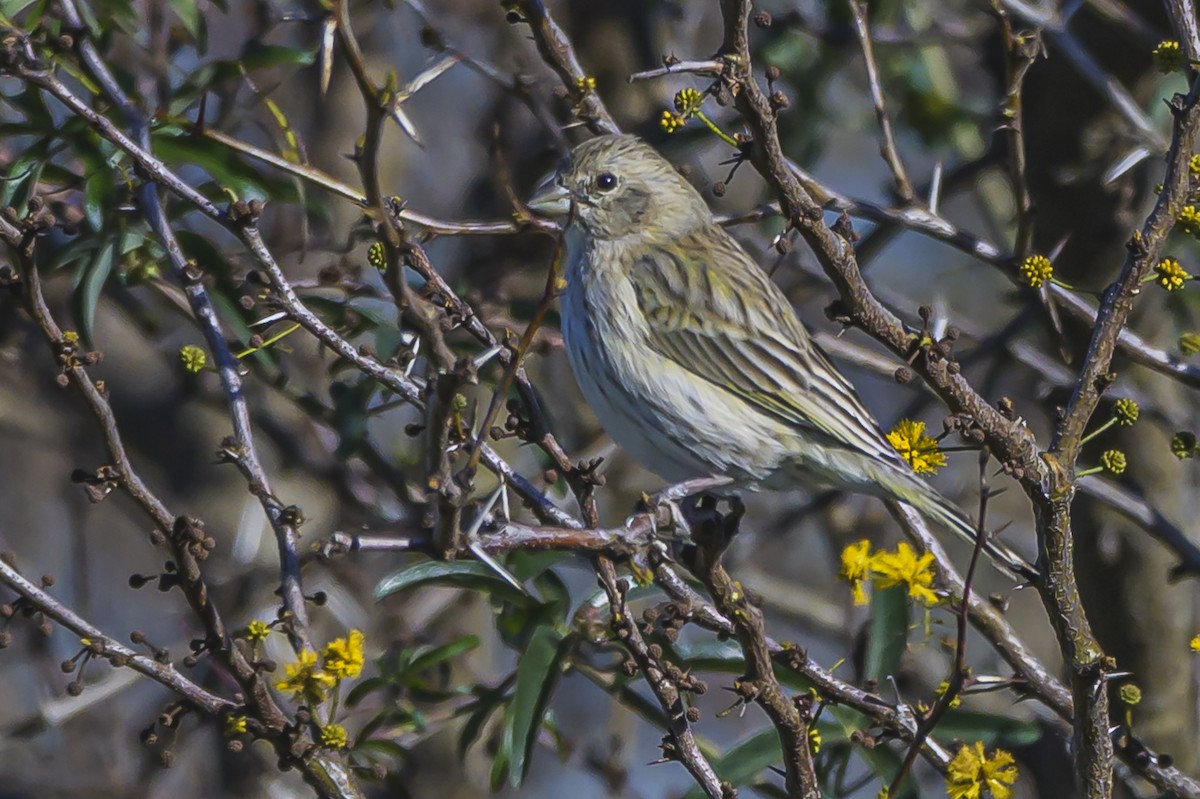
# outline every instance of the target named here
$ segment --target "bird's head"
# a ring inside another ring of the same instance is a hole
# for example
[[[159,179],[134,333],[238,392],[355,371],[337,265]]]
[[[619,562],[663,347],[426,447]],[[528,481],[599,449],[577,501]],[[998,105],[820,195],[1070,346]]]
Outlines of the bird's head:
[[[654,236],[660,233],[677,235],[711,221],[711,213],[700,194],[653,148],[634,135],[597,137],[576,147],[563,167],[543,184],[529,203],[531,210],[546,214],[565,214],[573,211],[573,222],[582,226],[595,238],[616,239],[632,236]]]

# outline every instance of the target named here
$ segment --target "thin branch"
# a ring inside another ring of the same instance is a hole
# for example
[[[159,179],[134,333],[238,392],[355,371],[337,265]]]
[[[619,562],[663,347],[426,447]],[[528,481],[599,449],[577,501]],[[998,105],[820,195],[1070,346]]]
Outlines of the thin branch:
[[[166,252],[175,277],[183,287],[195,319],[214,358],[223,388],[234,433],[236,461],[258,497],[275,535],[279,554],[283,606],[292,616],[287,629],[298,649],[312,649],[308,631],[307,612],[298,565],[298,534],[294,526],[285,520],[283,505],[273,497],[268,477],[257,454],[249,412],[242,388],[238,365],[221,331],[215,308],[195,268],[189,264],[171,227],[160,197],[158,183],[147,179],[140,186],[143,214]],[[106,93],[122,112],[141,146],[148,153],[152,152],[149,122],[126,96],[88,36],[78,43],[81,59]],[[83,22],[72,0],[58,0],[66,23],[77,30],[84,30]]]
[[[597,134],[620,133],[619,129],[598,93],[586,87],[586,78],[590,76],[581,66],[571,42],[550,14],[543,0],[519,0],[517,4],[522,20],[528,25],[543,61],[555,71],[576,100],[576,115]]]
[[[871,97],[881,135],[881,154],[892,173],[897,194],[904,205],[911,205],[915,198],[913,187],[898,151],[890,119],[887,112],[880,75],[873,48],[867,13],[867,3],[863,0],[848,0],[855,28],[863,53]]]
[[[125,666],[163,685],[207,713],[216,716],[237,706],[233,702],[212,694],[190,680],[169,663],[163,663],[149,656],[135,652],[88,622],[48,593],[24,577],[4,559],[0,557],[0,581],[32,603],[39,611],[71,632],[78,638],[87,640],[100,651],[100,655],[116,666]]]

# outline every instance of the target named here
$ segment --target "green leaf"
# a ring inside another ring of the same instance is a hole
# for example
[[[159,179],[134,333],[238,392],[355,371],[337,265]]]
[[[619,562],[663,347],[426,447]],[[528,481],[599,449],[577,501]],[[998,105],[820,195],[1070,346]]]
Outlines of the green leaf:
[[[1037,742],[1043,735],[1043,729],[1035,723],[977,711],[964,710],[960,708],[948,710],[939,721],[934,732],[938,738],[947,740],[958,739],[965,741],[982,741],[986,747],[999,746],[1005,748],[1027,746]]]
[[[901,764],[901,757],[893,750],[884,744],[870,748],[858,746],[854,750],[866,763],[871,770],[885,785],[890,784]],[[855,731],[871,727],[872,723],[866,716],[846,707],[833,705],[826,708],[826,713],[830,715],[840,728],[844,740],[850,740]],[[900,790],[894,799],[914,799],[916,795],[915,783],[910,774],[901,785]],[[818,725],[827,741],[839,739],[825,733],[823,725]]]
[[[408,665],[405,671],[409,673],[417,674],[442,662],[453,659],[478,647],[480,642],[477,636],[467,635],[444,645],[424,651],[414,657]]]
[[[348,708],[354,707],[364,698],[374,692],[384,690],[389,687],[392,683],[385,678],[376,676],[368,678],[358,681],[347,695],[344,701],[344,705]]]
[[[533,748],[541,728],[546,706],[561,673],[561,662],[569,650],[570,639],[565,637],[554,627],[542,625],[533,632],[518,662],[515,687],[506,715],[501,750],[509,764],[509,784],[515,788],[521,785],[528,771]]]
[[[169,5],[174,11],[193,40],[199,40],[201,36],[202,17],[196,0],[168,0]]]
[[[394,741],[385,739],[367,739],[354,744],[353,751],[360,754],[377,754],[398,761],[408,760],[409,752],[402,745]]]
[[[115,183],[110,165],[104,155],[99,149],[88,146],[77,147],[77,152],[83,164],[85,180],[84,191],[84,213],[89,229],[98,233],[104,230],[107,211],[116,205],[115,192]]]
[[[409,588],[424,585],[439,585],[459,587],[482,592],[504,601],[519,605],[533,604],[533,600],[520,592],[486,565],[477,561],[421,561],[382,579],[374,592],[377,600]]]
[[[240,199],[270,199],[288,203],[296,203],[300,197],[290,181],[270,177],[257,171],[232,150],[212,140],[192,135],[171,135],[164,126],[153,134],[154,153],[171,165],[192,164],[205,170],[220,187],[232,189]]]
[[[673,651],[679,659],[695,670],[741,674],[746,670],[742,651],[735,640],[704,639],[697,641],[677,641],[671,645]],[[777,678],[783,686],[796,691],[807,690],[812,682],[792,669],[776,664],[774,669]]]
[[[276,45],[264,45],[256,42],[254,47],[246,49],[239,61],[246,71],[253,71],[265,68],[290,65],[295,66],[308,66],[315,62],[316,50],[304,50]]]
[[[118,243],[110,239],[98,250],[82,273],[72,298],[80,336],[87,346],[92,347],[92,335],[94,328],[95,313],[103,287],[111,273]]]
[[[909,613],[907,592],[904,586],[896,586],[891,588],[873,591],[867,646],[864,663],[864,678],[882,684],[888,677],[897,673],[901,658],[907,645]]]
[[[471,710],[470,714],[463,726],[458,742],[457,751],[460,759],[464,758],[468,750],[478,739],[489,717],[502,705],[504,697],[504,688],[483,690],[474,704],[467,706],[464,710]]]
[[[782,750],[777,731],[773,728],[767,728],[736,744],[718,759],[712,761],[712,766],[719,777],[735,786],[740,786],[749,783],[765,769],[782,761]],[[698,787],[694,787],[685,794],[685,799],[703,799],[705,793]]]

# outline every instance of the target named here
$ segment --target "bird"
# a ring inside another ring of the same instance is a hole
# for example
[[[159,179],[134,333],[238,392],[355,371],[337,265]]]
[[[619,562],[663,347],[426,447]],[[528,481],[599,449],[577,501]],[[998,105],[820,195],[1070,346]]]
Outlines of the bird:
[[[977,525],[919,475],[892,445],[853,387],[812,339],[787,298],[754,259],[716,220],[700,193],[654,148],[635,135],[601,135],[575,146],[564,163],[527,204],[535,213],[566,216],[560,247],[566,285],[560,296],[564,350],[581,392],[611,438],[650,471],[671,483],[721,476],[755,489],[835,489],[903,502],[974,545]],[[1032,567],[1003,543],[986,539],[983,551],[1014,576],[1032,577]]]

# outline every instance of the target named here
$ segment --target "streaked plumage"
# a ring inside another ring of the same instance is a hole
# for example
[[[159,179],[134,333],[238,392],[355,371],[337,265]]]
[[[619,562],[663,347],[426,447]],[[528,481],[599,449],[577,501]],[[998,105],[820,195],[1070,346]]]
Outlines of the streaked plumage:
[[[973,539],[973,526],[959,511],[916,475],[890,444],[849,383],[814,344],[781,291],[725,230],[716,224],[701,195],[658,153],[634,136],[596,138],[577,147],[558,177],[558,191],[571,199],[575,209],[565,235],[567,286],[563,296],[563,331],[569,360],[583,393],[610,435],[648,468],[671,482],[717,474],[777,489],[797,485],[830,487],[902,500],[960,534]],[[1020,559],[993,546],[991,554],[1019,570]]]

